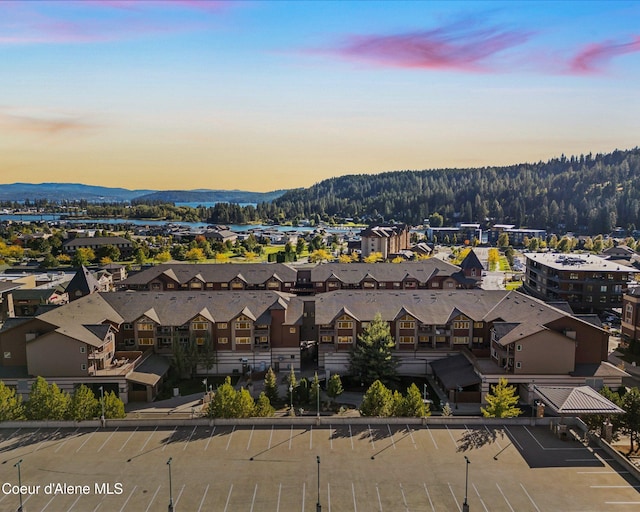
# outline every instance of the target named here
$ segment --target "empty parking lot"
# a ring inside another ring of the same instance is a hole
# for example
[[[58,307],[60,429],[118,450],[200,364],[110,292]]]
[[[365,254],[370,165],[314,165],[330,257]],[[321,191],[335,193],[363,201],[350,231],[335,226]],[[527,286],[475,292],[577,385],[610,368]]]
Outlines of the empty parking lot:
[[[176,511],[315,511],[318,498],[325,511],[461,511],[465,495],[465,482],[468,502],[472,511],[567,511],[640,510],[639,484],[597,449],[574,440],[564,441],[555,438],[546,427],[516,426],[428,426],[373,424],[322,426],[211,427],[207,426],[88,429],[16,429],[0,431],[1,510],[16,510],[19,502],[17,464],[19,460],[22,484],[28,487],[22,496],[25,511],[118,511],[137,512],[166,510],[171,495]],[[465,455],[470,461],[467,481]]]

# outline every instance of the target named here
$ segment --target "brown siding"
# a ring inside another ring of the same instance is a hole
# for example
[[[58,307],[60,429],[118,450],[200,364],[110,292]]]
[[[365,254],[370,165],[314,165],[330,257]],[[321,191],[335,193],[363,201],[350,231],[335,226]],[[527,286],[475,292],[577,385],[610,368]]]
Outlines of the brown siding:
[[[513,374],[567,374],[575,370],[575,343],[571,340],[560,334],[548,331],[542,331],[512,344],[513,348],[514,363]],[[521,369],[517,368],[517,362],[521,362]],[[522,345],[522,351],[517,350],[518,345]]]
[[[80,348],[83,344],[58,333],[52,332],[27,344],[28,371],[30,375],[36,375],[46,377],[65,377],[88,376],[88,352],[81,353]],[[87,370],[81,370],[82,363],[86,365]]]

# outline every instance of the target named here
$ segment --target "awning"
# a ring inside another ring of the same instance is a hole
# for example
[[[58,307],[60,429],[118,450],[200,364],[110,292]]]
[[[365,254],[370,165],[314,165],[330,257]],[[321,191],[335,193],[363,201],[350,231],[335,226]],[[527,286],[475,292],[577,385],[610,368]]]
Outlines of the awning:
[[[155,386],[167,373],[170,366],[170,361],[166,358],[155,354],[148,357],[133,371],[126,376],[126,380],[138,384]]]
[[[471,362],[463,355],[457,355],[437,360],[430,363],[434,374],[440,381],[447,391],[454,389],[463,388],[481,383],[481,378],[477,375]]]

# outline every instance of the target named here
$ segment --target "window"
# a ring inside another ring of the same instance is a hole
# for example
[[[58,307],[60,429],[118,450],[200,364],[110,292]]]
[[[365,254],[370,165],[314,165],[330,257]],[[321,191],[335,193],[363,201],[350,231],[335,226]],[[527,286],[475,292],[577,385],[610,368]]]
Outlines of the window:
[[[351,336],[338,336],[338,343],[345,344],[349,344],[353,343],[353,337]]]
[[[523,364],[519,361],[517,361],[515,366],[517,369],[521,369],[522,365]]]
[[[469,337],[463,336],[454,336],[453,341],[453,343],[458,345],[463,344],[468,344],[469,340]]]
[[[606,296],[601,296],[600,299],[600,303],[606,303]]]
[[[217,340],[219,344],[227,344],[228,342],[228,338],[226,337],[218,337],[218,340]]]
[[[433,289],[434,288],[438,288],[440,287],[440,283],[436,281],[433,281],[431,285]]]
[[[289,329],[289,333],[291,334],[295,334],[296,332],[296,327],[290,327]]]
[[[243,289],[244,287],[243,283],[241,282],[239,282],[235,281],[237,282],[232,282],[231,287],[233,289]]]
[[[174,289],[175,287],[176,286],[172,283],[167,283],[166,288],[169,289]]]
[[[251,326],[249,322],[245,321],[237,321],[235,324],[235,328],[239,330],[247,330],[251,328]]]
[[[251,341],[249,337],[236,337],[235,340],[236,344],[250,344],[251,342]]]
[[[441,343],[446,342],[446,337],[444,336],[436,336],[436,343]]]
[[[633,310],[633,306],[631,304],[627,304],[625,308],[625,317],[624,321],[627,323],[632,323]]]
[[[455,321],[454,324],[453,328],[456,329],[469,329],[470,323],[471,322],[465,321]]]
[[[130,347],[135,345],[135,339],[131,338],[125,338],[124,341],[125,346]]]
[[[208,330],[209,328],[209,323],[207,322],[193,322],[192,325],[192,329],[195,330]]]
[[[352,329],[353,327],[353,322],[351,321],[341,321],[339,322],[338,323],[338,329]]]
[[[138,341],[138,345],[145,346],[149,346],[154,344],[154,339],[152,338],[139,338]]]
[[[570,273],[570,279],[573,280],[578,280],[579,278],[579,277],[578,273],[572,273],[574,272]]]
[[[83,363],[82,365],[81,363],[81,371],[86,371],[87,367],[87,365]]]
[[[399,341],[399,343],[404,344],[413,344],[415,340],[414,341],[414,337],[410,336],[400,336]]]
[[[399,328],[402,329],[414,329],[415,327],[415,322],[411,321],[401,321],[399,324]]]
[[[84,346],[80,346],[80,353],[85,353],[86,351],[86,347]]]
[[[205,343],[205,338],[203,337],[196,337],[196,344],[199,345],[204,345]]]
[[[483,337],[473,337],[472,342],[473,340],[473,343],[479,344],[483,343],[484,340]]]
[[[606,293],[608,289],[607,285],[601,285],[600,290],[601,293]]]
[[[270,289],[278,289],[280,286],[279,282],[275,281],[271,281],[267,283],[267,288]]]
[[[146,323],[140,322],[137,326],[139,331],[153,331],[154,329],[154,324],[150,323]]]
[[[190,286],[191,289],[201,289],[202,287],[202,283],[198,282],[192,282]]]
[[[476,329],[482,329],[484,327],[484,323],[482,322],[474,322],[473,327]]]
[[[614,280],[614,275],[610,273],[608,274],[607,275],[607,279],[610,280]]]
[[[4,351],[4,358],[7,359],[11,359],[11,353],[10,351],[6,351],[5,353]]]
[[[517,344],[516,346],[516,350],[519,351],[523,350],[522,349],[522,345],[521,344]]]
[[[129,323],[124,323],[123,326],[123,330],[132,330],[133,328],[133,324]]]
[[[226,323],[218,323],[217,326],[218,329],[226,329],[228,328],[228,324]]]
[[[327,335],[322,335],[321,338],[321,342],[324,343],[329,343],[333,342],[333,336]]]
[[[228,288],[228,283],[222,283],[220,284],[221,288],[225,289]]]

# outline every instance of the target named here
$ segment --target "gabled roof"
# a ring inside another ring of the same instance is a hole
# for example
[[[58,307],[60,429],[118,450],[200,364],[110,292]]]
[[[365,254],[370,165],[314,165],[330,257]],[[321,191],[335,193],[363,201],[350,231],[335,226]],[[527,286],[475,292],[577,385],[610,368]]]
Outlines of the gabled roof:
[[[407,279],[414,279],[421,283],[427,283],[434,275],[443,276],[450,276],[460,271],[460,268],[437,258],[432,258],[424,261],[393,263],[335,263],[331,262],[319,264],[311,269],[311,282],[325,282],[331,278],[335,278],[347,284],[358,284],[367,278],[382,282],[401,282]]]
[[[100,287],[98,281],[90,271],[83,265],[76,273],[65,289],[69,295],[70,300],[75,299],[76,291],[80,291],[83,296],[91,294],[99,290]]]
[[[460,265],[463,270],[475,268],[480,268],[480,269],[484,268],[482,264],[473,250],[470,250],[466,257],[463,260]]]
[[[534,386],[534,391],[542,400],[547,405],[557,414],[573,415],[588,414],[623,414],[625,411],[593,389],[589,386],[569,387]]]

